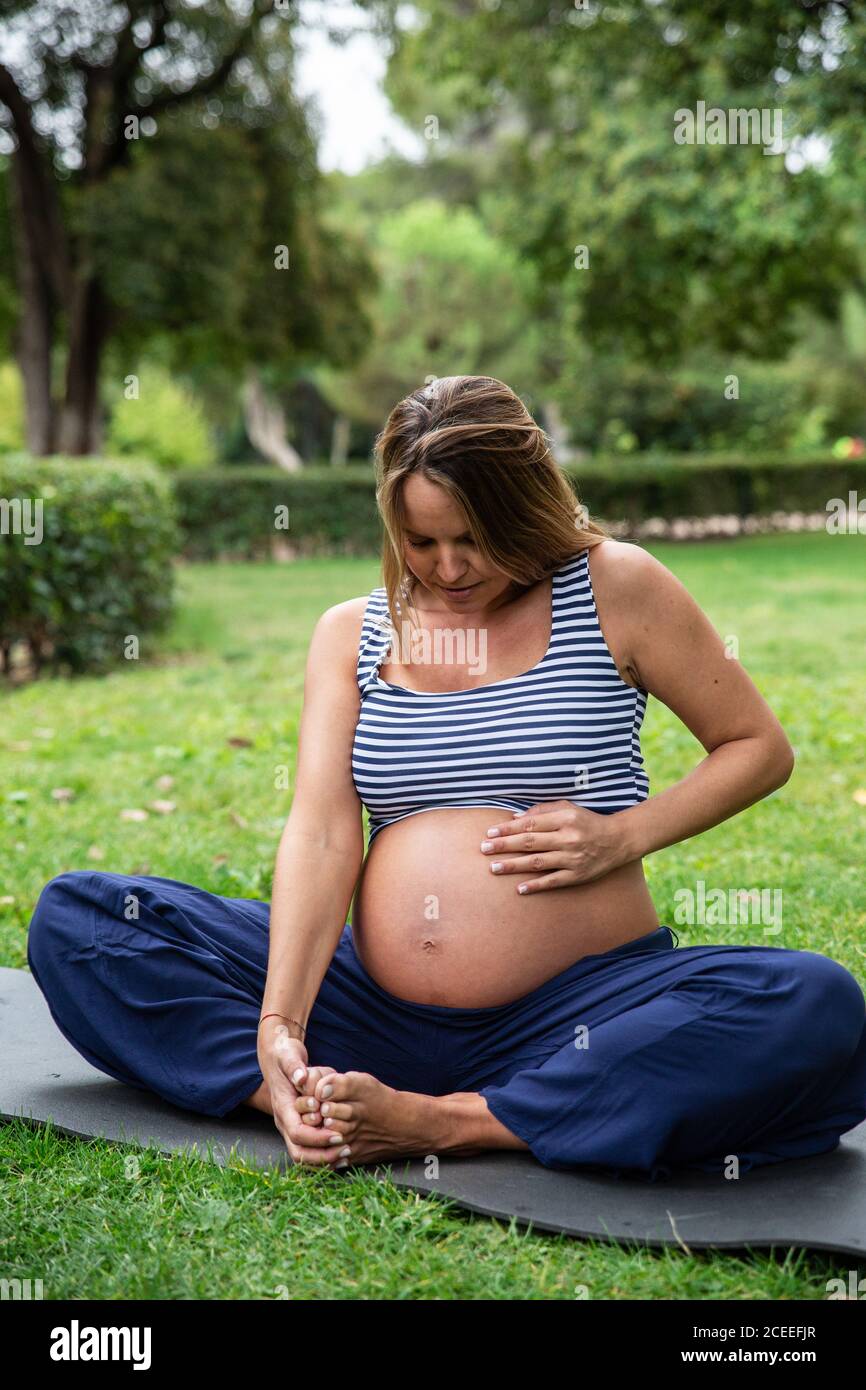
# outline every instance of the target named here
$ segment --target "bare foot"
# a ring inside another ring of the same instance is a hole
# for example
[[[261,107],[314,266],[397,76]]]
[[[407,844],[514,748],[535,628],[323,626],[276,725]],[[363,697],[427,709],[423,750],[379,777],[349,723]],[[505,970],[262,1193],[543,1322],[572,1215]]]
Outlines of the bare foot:
[[[401,1155],[426,1154],[444,1139],[441,1110],[436,1097],[391,1088],[368,1073],[350,1071],[343,1073],[332,1072],[316,1081],[315,1090],[323,1126],[334,1130],[341,1140],[335,1143],[335,1167],[345,1167],[350,1162],[369,1162]],[[305,1096],[296,1102],[299,1109],[307,1102]]]
[[[299,1095],[295,1103],[305,1123],[312,1126],[322,1125],[322,1117],[320,1109],[320,1102],[316,1094],[316,1088],[322,1078],[336,1074],[335,1068],[325,1065],[317,1065],[307,1068],[307,1074],[302,1084],[298,1087]]]

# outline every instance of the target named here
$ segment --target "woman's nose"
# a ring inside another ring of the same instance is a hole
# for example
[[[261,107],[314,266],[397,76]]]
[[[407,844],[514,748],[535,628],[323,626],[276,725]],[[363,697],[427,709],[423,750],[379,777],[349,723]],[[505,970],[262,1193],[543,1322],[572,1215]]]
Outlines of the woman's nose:
[[[440,551],[436,567],[440,582],[447,585],[457,586],[467,573],[465,560],[457,555],[450,556]]]
[[[457,570],[441,572],[440,566],[439,582],[447,587],[452,587],[456,588],[465,582],[468,582],[465,571],[459,572]]]

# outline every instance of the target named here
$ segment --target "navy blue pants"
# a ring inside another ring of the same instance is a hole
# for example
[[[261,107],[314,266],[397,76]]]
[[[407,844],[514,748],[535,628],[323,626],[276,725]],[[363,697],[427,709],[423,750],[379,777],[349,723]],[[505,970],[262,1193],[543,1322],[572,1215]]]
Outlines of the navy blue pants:
[[[609,952],[585,957],[510,1004],[477,1009],[418,1004],[390,995],[367,974],[354,951],[350,925],[346,923],[310,1014],[306,1041],[310,1064],[368,1072],[397,1089],[437,1095],[478,1090],[493,1114],[549,1168],[591,1167],[657,1180],[679,1166],[729,1174],[759,1165],[833,1150],[842,1134],[866,1119],[866,1000],[856,978],[837,961],[811,951],[756,945],[676,947],[666,925]],[[178,1107],[222,1117],[249,1097],[263,1081],[257,1060],[257,1028],[267,969],[269,905],[261,901],[228,898],[167,878],[85,870],[62,873],[43,887],[30,927],[27,960],[60,1031],[93,1066],[128,1085],[150,1090]]]

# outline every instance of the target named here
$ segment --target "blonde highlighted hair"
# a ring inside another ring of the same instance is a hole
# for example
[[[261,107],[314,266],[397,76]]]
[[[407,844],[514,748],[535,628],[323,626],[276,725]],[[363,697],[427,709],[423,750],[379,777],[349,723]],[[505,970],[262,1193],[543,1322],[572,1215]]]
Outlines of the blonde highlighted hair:
[[[569,558],[609,537],[610,533],[592,519],[551,453],[549,438],[508,385],[489,376],[440,377],[403,398],[393,409],[375,443],[376,499],[384,527],[382,571],[392,623],[407,610],[414,625],[418,620],[409,595],[404,554],[405,522],[402,485],[415,472],[446,490],[465,515],[474,542],[486,561],[521,586],[531,586],[563,566]]]

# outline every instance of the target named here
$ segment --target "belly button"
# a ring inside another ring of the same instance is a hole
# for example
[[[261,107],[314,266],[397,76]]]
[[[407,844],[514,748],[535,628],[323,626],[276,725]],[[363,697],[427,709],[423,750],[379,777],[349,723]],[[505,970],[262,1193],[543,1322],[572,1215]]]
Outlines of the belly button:
[[[422,942],[422,949],[426,951],[436,950],[436,941],[428,939]]]

